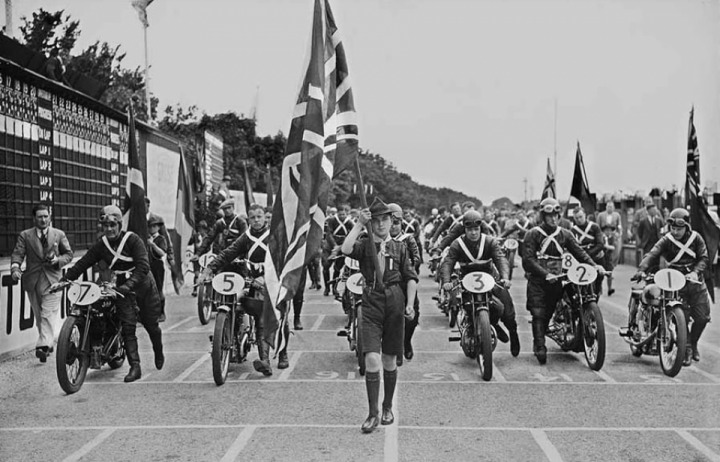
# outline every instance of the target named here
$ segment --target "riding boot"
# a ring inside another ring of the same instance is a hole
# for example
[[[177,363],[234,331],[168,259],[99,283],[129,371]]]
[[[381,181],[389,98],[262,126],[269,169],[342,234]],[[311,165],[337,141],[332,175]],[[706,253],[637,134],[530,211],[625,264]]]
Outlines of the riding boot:
[[[278,369],[285,369],[289,367],[289,362],[288,358],[287,349],[284,349],[280,351],[278,361]]]
[[[369,409],[369,413],[367,418],[361,427],[363,433],[369,433],[373,431],[379,423],[378,413],[379,414],[378,406],[380,382],[380,372],[371,372],[367,371],[365,375],[365,379],[368,402]]]
[[[410,360],[414,357],[414,353],[411,341],[415,330],[417,326],[417,322],[415,320],[411,320],[405,322],[404,343],[404,355],[405,359]]]
[[[293,303],[294,319],[294,330],[303,330],[303,327],[300,319],[303,303],[302,301],[296,301]]]
[[[389,425],[393,423],[394,419],[392,412],[392,403],[396,386],[398,371],[396,369],[391,371],[387,370],[383,370],[384,396],[382,406],[381,425]]]
[[[706,326],[707,322],[694,320],[692,326],[690,333],[690,342],[692,349],[692,359],[695,361],[699,361],[700,357],[698,349],[698,342],[700,337]]]
[[[534,346],[534,353],[540,364],[545,364],[547,357],[547,350],[545,346],[545,340],[546,324],[544,319],[534,317],[532,320],[533,342]]]
[[[329,296],[330,286],[330,269],[328,266],[327,268],[323,267],[323,272],[322,270],[323,275],[324,287],[325,287],[324,292],[324,296]]]
[[[613,280],[612,276],[607,276],[607,281],[608,291],[607,295],[610,296],[616,291],[612,288],[612,284]]]
[[[253,363],[255,370],[262,373],[263,375],[268,376],[272,375],[272,371],[269,359],[268,360],[269,354],[270,344],[262,338],[261,332],[258,332],[257,344],[259,359],[256,359]]]
[[[155,365],[157,370],[161,370],[163,367],[165,359],[163,352],[162,333],[161,329],[157,323],[153,324],[145,324],[145,328],[148,333],[152,344],[154,355]]]
[[[131,339],[125,339],[124,344],[126,354],[130,367],[128,374],[123,378],[125,383],[132,382],[141,378],[141,374],[140,359],[138,351],[138,345],[136,337]]]
[[[515,319],[510,319],[512,320],[503,321],[503,323],[507,328],[509,333],[510,341],[510,347],[512,356],[517,357],[520,351],[520,346],[519,337],[517,331],[517,323]]]

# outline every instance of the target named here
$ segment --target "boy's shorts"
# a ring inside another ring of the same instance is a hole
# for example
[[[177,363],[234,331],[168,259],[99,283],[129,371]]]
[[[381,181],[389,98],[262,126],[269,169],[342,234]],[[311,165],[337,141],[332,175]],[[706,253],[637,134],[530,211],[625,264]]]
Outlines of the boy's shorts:
[[[385,292],[379,292],[368,288],[363,292],[360,321],[360,339],[362,353],[372,352],[398,356],[403,354],[404,334],[404,321],[405,297],[400,286],[396,284],[385,288]]]

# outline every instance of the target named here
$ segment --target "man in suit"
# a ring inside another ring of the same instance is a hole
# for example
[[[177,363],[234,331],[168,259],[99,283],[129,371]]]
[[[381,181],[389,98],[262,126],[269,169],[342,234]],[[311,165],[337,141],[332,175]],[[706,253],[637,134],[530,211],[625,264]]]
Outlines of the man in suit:
[[[53,284],[58,282],[61,277],[61,268],[69,263],[74,256],[68,240],[64,232],[51,226],[50,212],[48,205],[40,204],[33,207],[33,217],[35,226],[20,233],[11,257],[11,277],[15,283],[22,278],[22,286],[28,297],[34,314],[39,336],[36,346],[36,356],[42,362],[46,362],[48,354],[53,351],[54,337],[53,328],[61,300],[62,293],[48,294],[48,288]],[[27,269],[22,273],[21,266],[25,259]]]
[[[638,248],[642,250],[642,255],[645,256],[659,240],[662,234],[661,229],[663,225],[662,220],[659,216],[659,213],[655,204],[651,203],[646,206],[647,216],[641,219],[638,225],[637,231],[638,237]]]

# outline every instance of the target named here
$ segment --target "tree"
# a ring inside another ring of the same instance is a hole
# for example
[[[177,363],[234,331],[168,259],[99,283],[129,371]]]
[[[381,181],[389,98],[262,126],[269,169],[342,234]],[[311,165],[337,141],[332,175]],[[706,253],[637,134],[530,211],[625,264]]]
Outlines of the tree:
[[[31,20],[24,16],[20,18],[23,23],[20,28],[24,41],[25,45],[34,50],[48,55],[51,50],[56,49],[63,58],[67,58],[74,46],[80,33],[79,26],[79,21],[70,21],[70,15],[66,15],[64,19],[62,17],[64,10],[57,11],[52,13],[40,8],[38,12],[34,12]],[[61,35],[56,36],[56,29],[62,25]]]

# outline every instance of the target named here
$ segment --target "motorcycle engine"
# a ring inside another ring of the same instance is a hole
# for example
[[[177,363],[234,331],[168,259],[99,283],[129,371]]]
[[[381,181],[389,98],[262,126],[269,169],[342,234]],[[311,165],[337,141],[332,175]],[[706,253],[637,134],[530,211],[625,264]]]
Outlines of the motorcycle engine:
[[[464,318],[460,324],[461,342],[461,347],[465,355],[469,358],[474,359],[477,355],[478,346],[476,343],[474,334],[467,318]]]
[[[646,305],[656,306],[660,306],[660,299],[662,294],[662,290],[655,284],[649,284],[643,289],[641,297],[641,302]]]

